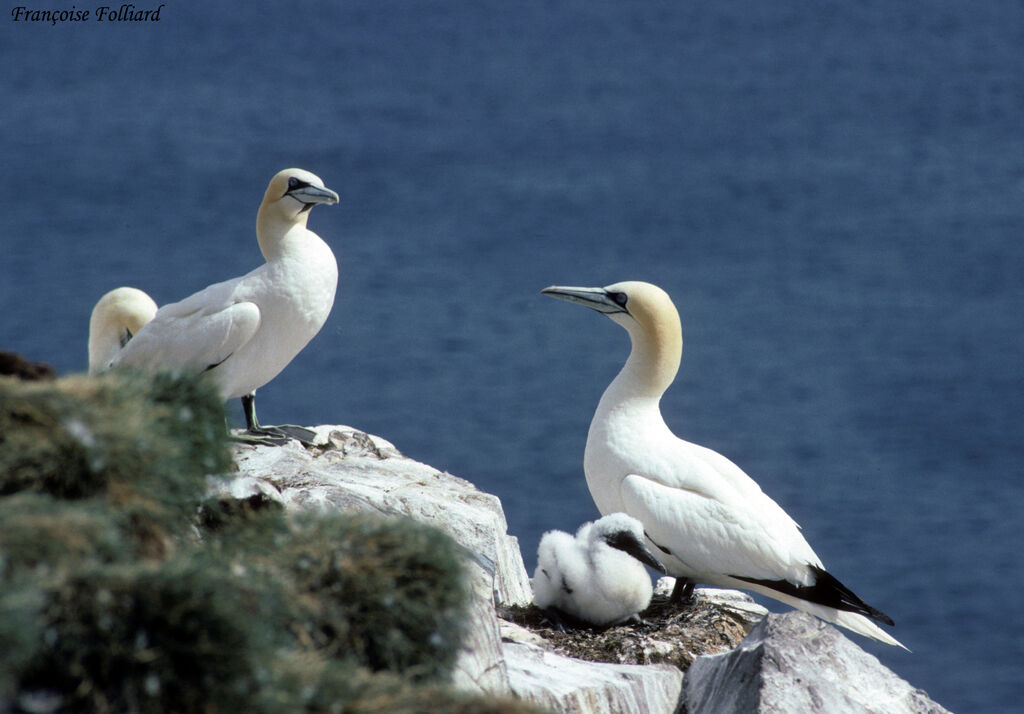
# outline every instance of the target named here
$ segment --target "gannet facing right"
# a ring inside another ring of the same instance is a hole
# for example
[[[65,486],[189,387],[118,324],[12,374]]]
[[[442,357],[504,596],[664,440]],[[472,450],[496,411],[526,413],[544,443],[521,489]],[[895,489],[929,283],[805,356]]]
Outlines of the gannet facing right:
[[[106,370],[110,363],[139,330],[152,319],[157,311],[157,305],[145,292],[131,287],[119,287],[104,294],[96,304],[91,314],[88,346],[89,362],[89,374],[96,374]]]
[[[557,530],[544,533],[538,549],[538,564],[532,582],[535,604],[546,611],[559,629],[564,629],[562,615],[597,626],[614,625],[635,617],[649,605],[653,591],[650,577],[644,564],[664,572],[664,568],[645,545],[643,526],[639,521],[623,513],[614,513],[580,527],[575,536]]]
[[[337,260],[328,245],[306,226],[313,205],[338,203],[338,194],[324,186],[322,179],[307,171],[294,168],[278,172],[269,183],[257,215],[257,239],[266,262],[244,276],[212,285],[176,303],[165,305],[117,354],[111,365],[157,370],[168,369],[210,374],[224,400],[241,397],[249,434],[280,440],[288,437],[311,439],[314,432],[298,427],[263,427],[258,423],[255,410],[255,391],[278,375],[320,330],[333,306],[338,276]]]
[[[681,357],[682,339],[679,315],[667,293],[653,284],[629,281],[598,288],[551,286],[541,293],[584,305],[604,314],[628,331],[633,347],[623,368],[605,391],[590,425],[584,456],[584,469],[589,489],[601,514],[624,512],[638,519],[668,572],[678,578],[673,599],[690,594],[694,583],[753,590],[878,641],[904,647],[868,618],[892,625],[890,617],[864,602],[829,573],[799,531],[799,526],[736,465],[715,451],[677,438],[664,422],[659,407],[661,396],[676,377]]]

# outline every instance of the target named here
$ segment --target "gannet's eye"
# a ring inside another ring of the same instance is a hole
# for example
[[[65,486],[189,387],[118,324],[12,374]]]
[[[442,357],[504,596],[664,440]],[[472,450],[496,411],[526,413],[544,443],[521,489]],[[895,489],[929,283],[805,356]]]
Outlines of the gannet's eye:
[[[622,292],[615,292],[613,293],[609,293],[609,297],[617,304],[620,306],[625,307],[628,299],[626,294]]]
[[[288,188],[293,189],[297,188],[300,184],[300,180],[295,177],[290,177],[288,181]]]

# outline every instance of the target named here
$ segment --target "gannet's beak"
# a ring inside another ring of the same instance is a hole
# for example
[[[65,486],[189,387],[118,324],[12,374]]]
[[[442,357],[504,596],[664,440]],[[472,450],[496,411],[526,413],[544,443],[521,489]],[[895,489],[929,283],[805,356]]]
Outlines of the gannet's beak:
[[[320,187],[306,184],[308,185],[302,185],[288,191],[286,194],[307,205],[324,204],[334,204],[339,202],[339,197],[337,193],[325,187]]]
[[[626,298],[625,293],[610,293],[604,288],[570,287],[560,286],[552,286],[542,289],[540,293],[560,299],[583,305],[607,315],[619,313],[628,313],[625,306]]]
[[[604,539],[608,545],[624,552],[646,565],[662,573],[667,573],[665,568],[644,543],[640,541],[631,533],[627,531],[621,531],[610,535]]]

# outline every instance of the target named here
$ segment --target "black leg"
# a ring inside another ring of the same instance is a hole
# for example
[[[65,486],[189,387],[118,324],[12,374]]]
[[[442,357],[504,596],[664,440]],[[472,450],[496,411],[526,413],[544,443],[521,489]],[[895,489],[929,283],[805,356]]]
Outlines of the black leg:
[[[546,617],[555,629],[560,632],[573,632],[576,630],[566,622],[566,618],[560,610],[552,605],[543,610]]]
[[[246,422],[247,430],[251,432],[259,430],[259,425],[256,417],[255,408],[255,392],[240,397]]]
[[[677,605],[689,600],[692,596],[694,589],[694,583],[684,578],[676,578],[674,587],[669,600],[670,604]]]
[[[290,439],[294,439],[307,446],[311,446],[316,435],[314,431],[296,425],[266,426],[261,426],[257,419],[255,408],[255,391],[241,397],[242,406],[247,428],[247,434],[245,438],[240,438],[241,441],[266,445],[282,445]]]

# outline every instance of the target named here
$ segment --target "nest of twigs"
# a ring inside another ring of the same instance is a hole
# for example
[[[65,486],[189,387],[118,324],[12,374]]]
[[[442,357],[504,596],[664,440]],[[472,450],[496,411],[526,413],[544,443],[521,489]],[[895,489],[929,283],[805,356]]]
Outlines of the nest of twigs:
[[[697,657],[731,650],[746,636],[753,624],[751,617],[696,592],[695,596],[680,604],[670,603],[668,596],[656,595],[647,609],[640,614],[641,622],[622,624],[604,628],[583,627],[561,632],[542,610],[533,605],[525,606],[500,607],[498,613],[501,618],[525,628],[544,639],[554,652],[582,660],[619,664],[672,664],[685,672]]]

